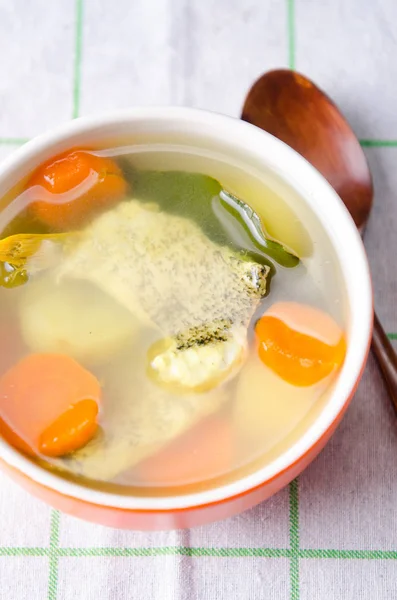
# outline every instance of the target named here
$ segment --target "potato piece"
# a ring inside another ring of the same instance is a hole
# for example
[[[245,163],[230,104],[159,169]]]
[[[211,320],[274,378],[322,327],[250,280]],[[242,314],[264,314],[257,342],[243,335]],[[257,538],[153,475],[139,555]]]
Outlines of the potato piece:
[[[255,353],[249,360],[241,372],[237,384],[235,400],[233,411],[233,418],[242,444],[252,452],[257,451],[265,452],[288,435],[298,424],[312,407],[316,399],[320,397],[325,387],[324,383],[304,388],[294,386],[284,381],[261,362],[259,358]]]
[[[105,362],[127,342],[132,338],[140,325],[134,318],[129,311],[120,305],[91,283],[77,280],[65,280],[59,284],[52,277],[46,276],[27,285],[20,306],[20,315],[22,334],[26,343],[33,352],[41,352],[64,353],[83,363],[93,365]]]

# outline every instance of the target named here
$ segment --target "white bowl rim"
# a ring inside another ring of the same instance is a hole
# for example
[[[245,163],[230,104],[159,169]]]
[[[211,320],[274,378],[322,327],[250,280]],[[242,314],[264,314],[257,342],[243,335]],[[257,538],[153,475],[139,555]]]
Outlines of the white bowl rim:
[[[285,144],[271,135],[239,119],[204,110],[180,107],[160,107],[137,107],[94,116],[80,118],[62,125],[33,139],[6,158],[0,166],[0,184],[25,163],[60,143],[65,143],[75,136],[93,131],[105,125],[111,128],[127,123],[131,125],[141,122],[172,123],[205,131],[221,140],[234,139],[239,148],[248,151],[281,176],[283,180],[296,189],[319,218],[329,236],[340,263],[351,309],[350,326],[350,338],[345,362],[328,402],[316,420],[294,444],[270,463],[251,474],[219,487],[191,494],[160,497],[130,496],[96,490],[62,478],[36,465],[20,454],[0,438],[0,458],[32,480],[63,495],[98,505],[130,510],[157,511],[169,511],[212,504],[243,494],[267,482],[290,467],[310,451],[326,433],[346,405],[354,390],[366,360],[372,328],[373,307],[370,271],[361,238],[350,216],[339,197],[325,179],[301,156]],[[320,196],[323,202],[317,206],[314,199]]]

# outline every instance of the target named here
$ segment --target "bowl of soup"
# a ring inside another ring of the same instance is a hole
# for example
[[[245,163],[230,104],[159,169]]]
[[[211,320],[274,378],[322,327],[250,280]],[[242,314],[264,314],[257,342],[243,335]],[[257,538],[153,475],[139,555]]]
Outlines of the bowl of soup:
[[[90,521],[122,528],[157,529],[189,527],[230,516],[253,506],[285,486],[309,464],[327,442],[345,412],[365,366],[372,328],[372,296],[368,266],[361,239],[340,199],[320,174],[295,152],[274,137],[245,122],[212,113],[184,108],[138,108],[101,117],[77,119],[24,145],[1,165],[0,178],[0,459],[2,468],[25,488],[58,509]]]

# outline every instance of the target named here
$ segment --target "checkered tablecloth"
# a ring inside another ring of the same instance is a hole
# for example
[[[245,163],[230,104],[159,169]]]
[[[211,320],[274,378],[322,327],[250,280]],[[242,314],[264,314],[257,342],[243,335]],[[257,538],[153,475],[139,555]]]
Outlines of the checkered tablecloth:
[[[0,0],[0,159],[37,134],[71,118],[105,110],[136,105],[175,104],[206,108],[238,116],[246,90],[257,76],[267,69],[286,65],[300,70],[320,84],[338,102],[361,140],[373,172],[376,192],[375,204],[366,235],[366,245],[372,267],[377,310],[391,338],[397,341],[397,267],[397,0],[112,0]],[[191,530],[150,534],[118,531],[86,524],[47,508],[0,475],[0,600],[397,600],[397,423],[372,356],[361,385],[342,425],[318,459],[287,489],[251,511],[224,522]]]

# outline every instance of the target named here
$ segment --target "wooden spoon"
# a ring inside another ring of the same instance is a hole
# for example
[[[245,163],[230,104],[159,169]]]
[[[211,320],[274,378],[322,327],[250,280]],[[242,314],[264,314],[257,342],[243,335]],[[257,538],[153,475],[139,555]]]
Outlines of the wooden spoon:
[[[372,179],[368,164],[359,142],[348,123],[333,102],[312,82],[301,74],[288,70],[275,70],[266,73],[256,81],[248,93],[242,112],[242,119],[259,127],[285,142],[308,160],[329,182],[344,202],[362,235],[371,210],[373,196],[373,188]],[[394,407],[397,412],[397,356],[375,313],[372,344],[372,348],[383,373]]]

